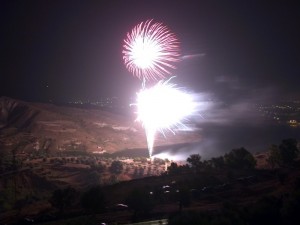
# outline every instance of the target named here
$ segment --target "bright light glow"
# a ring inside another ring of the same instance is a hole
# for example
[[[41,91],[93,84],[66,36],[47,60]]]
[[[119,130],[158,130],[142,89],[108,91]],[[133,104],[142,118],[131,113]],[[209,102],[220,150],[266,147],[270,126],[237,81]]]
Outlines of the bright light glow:
[[[137,120],[142,122],[146,133],[148,148],[150,157],[152,156],[153,146],[156,132],[159,131],[163,133],[166,130],[171,130],[174,134],[174,128],[185,128],[184,122],[190,114],[191,115],[194,111],[196,106],[193,100],[193,96],[190,94],[176,87],[176,85],[169,82],[170,80],[164,81],[160,81],[154,86],[148,89],[142,89],[137,95],[137,110],[138,116]]]
[[[169,69],[175,69],[174,63],[180,60],[179,48],[178,45],[179,43],[175,35],[168,30],[168,28],[160,23],[155,23],[150,20],[145,21],[147,22],[142,22],[133,28],[131,32],[127,34],[127,37],[124,41],[123,59],[126,66],[129,71],[139,78],[148,80],[151,79],[156,80],[165,78],[166,75],[170,75]]]
[[[167,152],[163,152],[161,153],[155,154],[154,153],[153,158],[159,158],[164,160],[166,159],[174,161],[185,161],[187,157],[186,155],[178,154],[171,154]]]

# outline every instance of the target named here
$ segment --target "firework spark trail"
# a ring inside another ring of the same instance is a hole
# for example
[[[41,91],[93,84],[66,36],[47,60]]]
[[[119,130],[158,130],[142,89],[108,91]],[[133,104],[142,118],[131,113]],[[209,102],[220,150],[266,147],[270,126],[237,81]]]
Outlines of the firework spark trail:
[[[176,88],[176,84],[170,83],[170,79],[166,81],[160,81],[154,86],[150,88],[143,88],[137,95],[137,110],[138,116],[137,120],[142,122],[144,127],[147,139],[148,148],[150,157],[152,156],[153,148],[155,137],[156,132],[159,131],[164,134],[164,131],[169,130],[175,134],[174,128],[178,128],[181,129],[186,127],[184,123],[188,116],[192,115],[194,113],[196,106],[195,102],[193,100],[193,96],[190,94],[177,87]]]
[[[129,71],[139,78],[148,80],[152,79],[155,80],[164,79],[166,75],[171,75],[170,69],[175,69],[174,63],[178,62],[180,60],[179,47],[179,43],[175,35],[168,30],[168,28],[160,23],[155,23],[151,20],[148,20],[139,24],[132,29],[131,33],[127,33],[127,37],[124,41],[123,59],[126,66]]]

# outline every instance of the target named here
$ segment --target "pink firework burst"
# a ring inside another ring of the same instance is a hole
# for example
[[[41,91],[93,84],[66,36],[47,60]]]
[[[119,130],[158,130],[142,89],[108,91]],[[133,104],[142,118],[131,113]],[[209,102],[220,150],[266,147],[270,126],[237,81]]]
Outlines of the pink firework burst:
[[[175,69],[174,64],[178,61],[180,56],[179,49],[179,44],[178,40],[174,34],[170,32],[168,28],[161,23],[155,23],[151,20],[147,20],[146,22],[142,22],[133,28],[131,32],[127,33],[127,37],[124,41],[123,59],[128,70],[136,76],[141,79],[151,80],[150,79],[156,80],[165,78],[166,75],[170,75],[170,69]]]

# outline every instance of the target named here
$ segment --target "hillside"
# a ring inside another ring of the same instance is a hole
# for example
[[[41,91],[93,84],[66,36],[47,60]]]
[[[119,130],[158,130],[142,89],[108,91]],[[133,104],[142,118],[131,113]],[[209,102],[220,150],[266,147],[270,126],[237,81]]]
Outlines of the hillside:
[[[293,195],[299,192],[299,159],[292,167],[272,169],[239,170],[227,168],[207,168],[195,173],[188,169],[174,174],[164,174],[160,176],[153,176],[116,183],[111,185],[103,186],[100,190],[104,197],[102,209],[94,215],[82,208],[79,202],[81,197],[88,193],[83,190],[68,193],[72,201],[65,206],[64,215],[60,215],[60,208],[49,203],[50,195],[46,193],[52,189],[53,181],[49,183],[51,177],[36,177],[38,170],[33,173],[27,170],[21,172],[16,176],[17,191],[21,191],[19,185],[23,185],[22,192],[29,191],[34,186],[39,185],[39,194],[35,192],[27,193],[27,199],[17,202],[12,210],[0,213],[0,222],[11,224],[23,224],[25,218],[33,218],[36,224],[62,224],[100,224],[104,222],[108,224],[128,224],[133,221],[156,220],[169,220],[169,224],[203,224],[201,223],[193,223],[189,221],[200,221],[204,218],[210,218],[210,224],[225,224],[221,221],[213,223],[211,218],[221,218],[233,222],[238,218],[239,222],[226,224],[245,224],[240,221],[251,221],[246,224],[269,224],[267,223],[256,223],[256,219],[265,222],[273,221],[273,214],[268,213],[279,210],[275,218],[282,219],[286,222],[279,222],[275,224],[288,224],[289,216],[294,216],[293,211],[285,212],[292,206],[299,210],[299,203],[294,204],[299,197]],[[13,182],[6,178],[6,186],[14,187]],[[131,205],[131,209],[115,207],[124,204]],[[6,193],[7,198],[13,198],[13,191]],[[86,170],[86,177],[89,173],[92,177],[91,170]],[[73,179],[72,188],[76,186]],[[93,195],[90,201],[94,198],[100,198]],[[62,198],[61,202],[67,201]],[[199,218],[195,215],[204,216]],[[74,173],[74,178],[78,181]]]
[[[124,149],[143,148],[147,147],[144,131],[140,123],[134,121],[133,115],[132,117],[127,116],[98,109],[89,109],[61,106],[52,104],[32,103],[17,100],[6,97],[0,97],[0,142],[3,149],[10,150],[14,148],[26,152],[34,150],[51,152],[56,151],[76,150],[92,152],[104,152],[113,153]],[[200,140],[200,135],[194,132],[182,132],[175,135],[170,134],[167,139],[161,135],[158,135],[155,145],[160,145],[176,144],[196,141]]]

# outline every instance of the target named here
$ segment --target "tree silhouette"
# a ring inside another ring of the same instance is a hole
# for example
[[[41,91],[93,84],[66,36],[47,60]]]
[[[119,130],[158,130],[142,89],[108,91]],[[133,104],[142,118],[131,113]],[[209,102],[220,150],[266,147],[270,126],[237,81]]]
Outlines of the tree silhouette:
[[[276,166],[279,166],[281,162],[281,158],[278,146],[273,144],[269,148],[269,158],[268,156],[267,161],[270,165],[273,170]]]
[[[236,169],[252,169],[255,167],[256,163],[256,161],[252,154],[244,148],[242,147],[243,148],[234,149],[232,150],[224,156],[226,164],[230,167]]]
[[[179,193],[179,209],[181,212],[183,207],[188,207],[190,204],[190,194],[189,190],[185,188],[186,189],[181,189]]]
[[[197,169],[201,168],[202,164],[201,160],[201,156],[198,154],[194,154],[190,155],[187,159],[187,162],[190,164],[192,168]]]
[[[4,156],[5,158],[4,147],[3,149],[2,145],[0,141],[0,173],[2,173],[5,169],[5,165],[4,167],[5,163]]]
[[[142,213],[146,214],[151,211],[154,206],[154,204],[153,200],[148,192],[145,191],[147,190],[135,189],[133,190],[132,190],[126,200],[126,202],[130,208],[134,210],[134,216],[137,216],[137,214]]]
[[[91,188],[81,196],[81,206],[85,209],[94,213],[104,211],[105,207],[105,199],[104,195],[100,186],[96,186]]]
[[[285,164],[289,164],[293,162],[294,160],[298,155],[299,151],[297,147],[297,141],[294,139],[284,139],[279,146],[279,150],[282,163]]]
[[[222,156],[218,157],[215,157],[211,158],[211,161],[210,159],[212,167],[216,168],[221,169],[225,167],[225,164],[224,157]]]
[[[122,173],[123,169],[123,163],[120,161],[113,161],[111,164],[110,168],[109,169],[112,173],[117,174],[118,174]]]
[[[168,174],[173,174],[171,175],[175,174],[178,174],[179,171],[177,163],[173,162],[172,162],[168,168],[167,167]]]
[[[49,201],[55,208],[59,209],[59,213],[62,214],[64,213],[65,208],[71,206],[75,201],[77,194],[76,190],[70,187],[63,189],[58,189],[53,192],[52,196]]]

